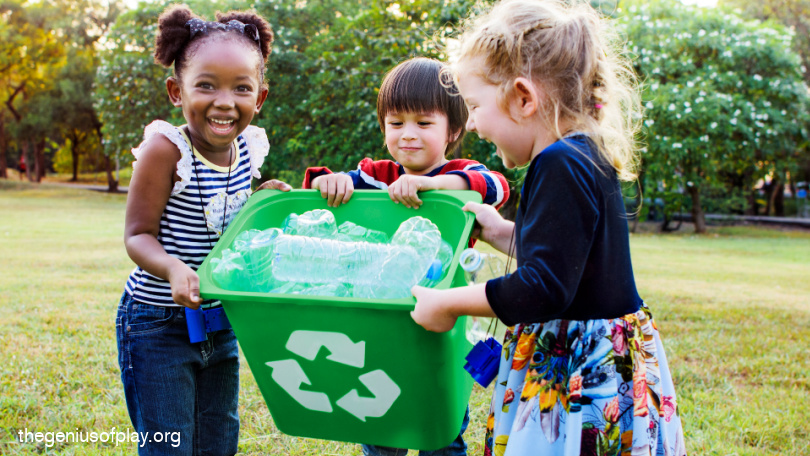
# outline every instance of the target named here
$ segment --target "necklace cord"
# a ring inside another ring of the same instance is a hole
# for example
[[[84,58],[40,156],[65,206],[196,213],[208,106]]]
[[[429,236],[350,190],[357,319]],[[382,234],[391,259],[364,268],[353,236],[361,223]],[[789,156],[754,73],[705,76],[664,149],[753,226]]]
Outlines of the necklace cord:
[[[197,183],[198,196],[199,198],[203,217],[206,228],[206,232],[209,242],[209,246],[213,249],[214,243],[212,240],[210,231],[208,224],[207,217],[205,213],[205,207],[201,191],[201,183],[194,154],[194,150],[193,141],[191,137],[190,131],[187,131],[189,142],[191,147],[192,157],[192,163]],[[220,237],[224,232],[225,225],[227,214],[230,178],[233,159],[233,144],[229,150],[229,161],[225,192],[225,199],[223,209],[223,217]]]

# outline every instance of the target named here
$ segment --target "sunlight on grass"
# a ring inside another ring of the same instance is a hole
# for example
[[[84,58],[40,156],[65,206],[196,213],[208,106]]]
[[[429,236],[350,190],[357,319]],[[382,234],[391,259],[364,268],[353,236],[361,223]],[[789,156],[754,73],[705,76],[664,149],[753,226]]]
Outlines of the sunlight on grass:
[[[688,233],[632,235],[631,242],[637,281],[641,294],[656,317],[675,380],[690,455],[810,455],[810,425],[806,418],[806,399],[810,390],[808,344],[810,334],[810,233],[750,227],[712,228],[708,236],[695,236]],[[133,266],[122,245],[125,196],[0,180],[0,353],[4,362],[0,368],[0,454],[120,455],[134,453],[134,446],[117,446],[113,443],[57,443],[53,448],[19,443],[18,430],[39,432],[131,430],[119,377],[114,327],[115,309],[126,277]],[[243,357],[240,402],[241,454],[306,455],[361,454],[359,445],[286,436],[276,429]],[[466,435],[470,454],[482,454],[485,424],[491,391],[475,386],[471,400],[472,421]]]

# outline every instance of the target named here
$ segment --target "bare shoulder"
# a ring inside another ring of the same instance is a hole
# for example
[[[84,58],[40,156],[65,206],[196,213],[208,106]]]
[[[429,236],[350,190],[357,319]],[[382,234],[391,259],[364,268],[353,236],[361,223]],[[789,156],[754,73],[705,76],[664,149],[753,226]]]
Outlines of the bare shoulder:
[[[177,146],[168,138],[162,134],[155,134],[149,138],[146,142],[141,145],[135,166],[135,170],[133,174],[133,178],[139,173],[142,177],[145,171],[148,175],[155,176],[176,176],[177,164],[181,157],[181,153]]]

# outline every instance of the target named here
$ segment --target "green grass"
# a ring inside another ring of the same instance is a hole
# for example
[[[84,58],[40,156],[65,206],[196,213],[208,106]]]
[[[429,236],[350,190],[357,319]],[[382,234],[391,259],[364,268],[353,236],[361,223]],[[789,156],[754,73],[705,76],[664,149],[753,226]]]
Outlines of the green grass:
[[[642,234],[632,236],[634,265],[640,291],[655,315],[673,371],[690,455],[810,455],[810,424],[807,419],[810,320],[810,233],[746,227],[713,228],[707,236]],[[125,196],[0,180],[0,432],[0,454],[58,454],[63,455],[132,454],[135,447],[82,443],[58,444],[51,448],[18,442],[18,429],[37,432],[131,430],[119,377],[114,327],[115,310],[125,278],[133,266],[122,245]],[[245,454],[312,455],[361,453],[358,445],[285,436],[275,428],[244,359],[239,410],[242,422],[240,450]],[[466,435],[472,454],[482,454],[483,430],[491,391],[476,387],[471,400],[472,422]]]

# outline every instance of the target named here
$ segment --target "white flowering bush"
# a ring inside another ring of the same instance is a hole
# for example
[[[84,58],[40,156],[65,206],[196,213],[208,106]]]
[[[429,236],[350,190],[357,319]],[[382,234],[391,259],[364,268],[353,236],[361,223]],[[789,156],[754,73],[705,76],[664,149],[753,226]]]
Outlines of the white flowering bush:
[[[643,99],[645,103],[644,129],[646,146],[643,152],[643,187],[647,196],[677,203],[686,196],[685,203],[692,211],[697,231],[704,230],[703,213],[706,197],[712,197],[713,209],[743,212],[744,196],[750,195],[757,181],[766,176],[782,176],[794,169],[801,157],[807,155],[808,123],[808,90],[803,80],[803,69],[798,55],[790,49],[792,33],[778,25],[745,20],[719,9],[703,9],[683,5],[679,2],[644,2],[632,0],[617,15],[628,39],[628,50],[635,56],[635,67],[644,85]],[[716,197],[722,198],[727,205],[717,204]]]

